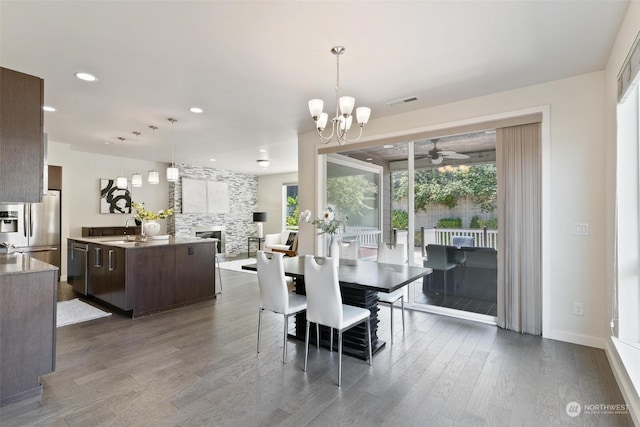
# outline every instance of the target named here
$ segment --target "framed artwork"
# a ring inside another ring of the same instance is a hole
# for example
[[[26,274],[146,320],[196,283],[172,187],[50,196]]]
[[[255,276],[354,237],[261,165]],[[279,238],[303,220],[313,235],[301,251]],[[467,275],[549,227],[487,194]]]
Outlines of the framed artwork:
[[[228,198],[228,185],[224,182],[182,178],[182,213],[229,213]]]
[[[100,179],[100,213],[125,214],[132,214],[132,204],[130,186],[130,182],[127,189],[117,189],[115,179]]]

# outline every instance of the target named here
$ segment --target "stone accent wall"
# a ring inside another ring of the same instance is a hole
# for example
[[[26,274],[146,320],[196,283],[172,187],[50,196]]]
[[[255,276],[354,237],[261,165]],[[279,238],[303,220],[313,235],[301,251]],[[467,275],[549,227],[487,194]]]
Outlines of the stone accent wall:
[[[192,227],[215,226],[225,226],[225,255],[234,256],[247,251],[247,236],[257,235],[257,226],[252,221],[252,213],[256,210],[258,182],[257,176],[236,173],[234,172],[184,164],[176,164],[179,170],[180,180],[169,185],[169,204],[174,210],[175,214],[167,219],[167,227],[168,233],[178,236],[192,236]],[[182,178],[198,179],[224,182],[228,183],[229,212],[221,214],[194,213],[182,214]]]

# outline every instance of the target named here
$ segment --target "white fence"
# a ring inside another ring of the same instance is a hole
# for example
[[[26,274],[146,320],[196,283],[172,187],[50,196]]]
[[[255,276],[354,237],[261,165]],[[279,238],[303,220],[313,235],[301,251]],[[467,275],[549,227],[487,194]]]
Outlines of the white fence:
[[[466,236],[474,238],[474,246],[479,247],[489,247],[497,250],[497,230],[488,230],[486,227],[482,229],[464,229],[422,228],[423,242],[423,249],[428,244],[451,245],[452,237],[457,236]]]
[[[356,227],[347,227],[345,231],[338,236],[345,240],[358,240],[361,247],[368,247],[377,248],[381,232],[380,230],[374,227]]]

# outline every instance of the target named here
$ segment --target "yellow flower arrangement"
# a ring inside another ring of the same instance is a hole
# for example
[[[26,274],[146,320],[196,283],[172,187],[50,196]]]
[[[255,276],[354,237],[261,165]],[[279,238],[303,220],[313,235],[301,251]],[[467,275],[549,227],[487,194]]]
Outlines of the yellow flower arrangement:
[[[149,211],[146,210],[143,203],[133,202],[133,206],[135,210],[136,214],[136,218],[142,220],[153,220],[164,219],[170,216],[174,213],[173,209],[167,209],[161,210],[157,212]]]

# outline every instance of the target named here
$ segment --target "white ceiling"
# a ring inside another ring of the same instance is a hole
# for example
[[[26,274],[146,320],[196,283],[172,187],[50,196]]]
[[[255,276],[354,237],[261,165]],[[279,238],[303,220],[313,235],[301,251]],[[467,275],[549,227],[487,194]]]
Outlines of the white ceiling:
[[[334,44],[347,47],[340,61],[342,94],[356,97],[356,105],[372,107],[372,119],[603,69],[629,1],[598,0],[594,1],[399,1],[377,2],[349,1],[12,1],[0,0],[0,66],[45,78],[45,102],[59,111],[45,114],[45,130],[52,141],[68,143],[78,150],[150,160],[151,132],[147,126],[156,124],[156,160],[171,161],[170,141],[175,141],[175,161],[255,174],[297,171],[297,134],[313,130],[306,102],[312,98],[323,98],[326,105],[334,105],[335,57],[328,52]],[[78,71],[92,72],[100,79],[94,83],[82,82],[73,76]],[[254,161],[262,156],[258,149],[266,149],[272,165],[264,171]],[[392,107],[386,102],[417,95],[418,102]],[[188,112],[190,106],[199,106],[206,111],[199,115]],[[168,117],[179,119],[172,133]],[[132,131],[142,132],[137,144]],[[120,145],[118,137],[128,138]]]

